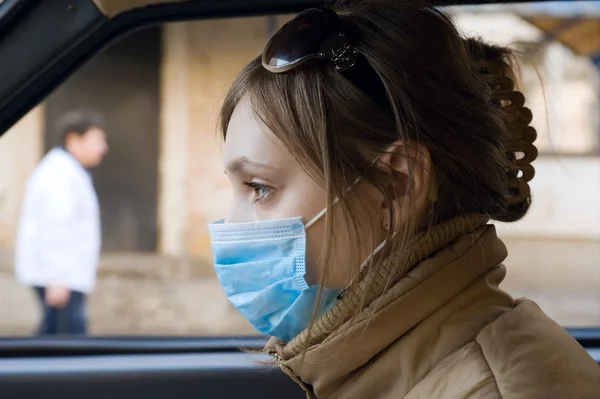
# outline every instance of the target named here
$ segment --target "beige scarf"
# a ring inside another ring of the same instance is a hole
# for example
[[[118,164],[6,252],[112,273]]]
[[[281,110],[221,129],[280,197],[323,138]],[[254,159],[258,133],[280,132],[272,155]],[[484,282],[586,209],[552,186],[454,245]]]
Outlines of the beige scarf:
[[[416,236],[407,250],[401,255],[393,253],[387,258],[375,263],[371,272],[358,279],[332,310],[316,321],[311,331],[305,330],[289,343],[273,338],[267,344],[265,351],[276,358],[278,366],[310,393],[311,389],[305,385],[292,368],[288,366],[288,360],[295,362],[305,350],[313,351],[321,346],[325,341],[329,342],[345,331],[354,317],[359,313],[364,316],[361,308],[365,303],[367,307],[376,299],[382,297],[386,289],[392,287],[412,270],[417,265],[436,254],[440,250],[446,247],[462,236],[473,236],[468,240],[477,240],[489,219],[489,217],[476,215],[458,218],[441,223],[426,232]]]
[[[372,274],[370,282],[365,278],[359,279],[356,283],[338,303],[332,310],[316,321],[310,333],[310,337],[307,341],[309,331],[305,330],[294,339],[286,345],[286,349],[295,355],[299,353],[305,348],[317,345],[331,335],[337,328],[350,320],[359,311],[362,304],[369,304],[382,295],[386,287],[392,285],[409,272],[413,267],[439,250],[445,247],[462,235],[473,232],[488,223],[489,217],[481,215],[475,215],[457,218],[441,223],[428,231],[417,235],[403,257],[392,254],[379,265],[374,267],[376,272]]]

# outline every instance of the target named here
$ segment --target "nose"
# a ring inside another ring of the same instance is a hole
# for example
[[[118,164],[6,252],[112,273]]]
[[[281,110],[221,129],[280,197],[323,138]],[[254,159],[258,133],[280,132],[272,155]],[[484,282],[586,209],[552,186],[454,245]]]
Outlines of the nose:
[[[236,215],[236,207],[234,202],[230,208],[228,213],[224,220],[225,225],[226,224],[230,223],[234,223],[238,222],[238,219],[239,215]]]
[[[237,201],[234,199],[230,209],[224,221],[225,224],[230,223],[238,223],[249,222],[259,220],[255,217],[255,213],[252,208],[248,208],[242,201]]]

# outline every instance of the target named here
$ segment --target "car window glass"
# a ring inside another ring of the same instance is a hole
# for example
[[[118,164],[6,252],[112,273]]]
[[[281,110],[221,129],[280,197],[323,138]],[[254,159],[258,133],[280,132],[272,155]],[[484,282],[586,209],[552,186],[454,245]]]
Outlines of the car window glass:
[[[229,84],[248,61],[259,54],[270,36],[291,17],[290,15],[183,22],[146,29],[125,37],[88,62],[0,139],[0,335],[30,335],[38,329],[41,311],[35,292],[16,281],[13,262],[27,181],[44,155],[59,144],[52,127],[64,112],[83,107],[100,111],[105,117],[110,152],[91,174],[100,204],[103,249],[95,289],[88,297],[89,332],[94,335],[247,335],[255,332],[227,301],[214,274],[207,224],[225,216],[231,195],[229,182],[223,173],[216,126],[219,105]],[[516,296],[526,296],[536,300],[549,315],[567,327],[600,326],[600,142],[600,48],[590,40],[590,32],[599,32],[600,13],[577,2],[556,2],[551,5],[487,7],[475,6],[450,8],[464,35],[479,36],[493,43],[509,44],[519,51],[521,61],[520,86],[533,112],[540,154],[534,164],[537,173],[531,184],[534,200],[530,213],[522,221],[510,225],[498,224],[498,231],[509,249],[508,274],[503,287]]]

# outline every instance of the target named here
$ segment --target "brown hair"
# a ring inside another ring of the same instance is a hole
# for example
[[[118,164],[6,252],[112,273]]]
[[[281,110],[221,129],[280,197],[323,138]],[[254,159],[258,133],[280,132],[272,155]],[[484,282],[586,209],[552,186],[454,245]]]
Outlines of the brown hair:
[[[312,177],[326,189],[328,199],[325,226],[327,240],[324,245],[325,277],[334,264],[336,238],[345,235],[355,244],[366,241],[365,233],[360,222],[366,206],[360,196],[352,195],[353,182],[359,177],[382,193],[390,204],[400,196],[413,197],[413,189],[407,176],[369,166],[374,156],[382,153],[396,141],[423,145],[429,150],[439,198],[431,204],[427,215],[416,215],[392,241],[391,233],[381,256],[387,256],[392,250],[401,255],[415,229],[469,214],[488,215],[490,219],[511,223],[524,216],[530,206],[531,198],[527,182],[533,171],[528,164],[535,157],[533,143],[535,131],[528,127],[531,113],[523,107],[522,95],[514,90],[510,50],[487,45],[479,40],[462,38],[448,16],[441,11],[418,1],[374,0],[370,1],[338,1],[331,6],[341,16],[343,25],[360,35],[354,45],[373,67],[384,84],[393,112],[382,108],[326,62],[313,60],[285,73],[273,74],[264,69],[259,58],[252,60],[237,77],[225,99],[220,118],[222,133],[225,138],[231,116],[241,97],[248,96],[255,114],[268,127]],[[352,255],[351,267],[354,272],[361,262],[358,245],[350,245],[358,252]],[[393,207],[388,207],[392,226],[394,221]],[[525,152],[519,145],[523,142],[530,143]],[[341,199],[332,207],[332,200]]]

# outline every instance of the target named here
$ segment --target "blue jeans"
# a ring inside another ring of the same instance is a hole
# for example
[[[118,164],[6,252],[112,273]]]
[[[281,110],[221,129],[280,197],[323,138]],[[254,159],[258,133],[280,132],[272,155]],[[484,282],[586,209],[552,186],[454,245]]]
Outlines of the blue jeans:
[[[67,305],[61,309],[51,307],[46,304],[45,299],[45,289],[42,287],[34,287],[35,291],[42,307],[43,315],[38,331],[38,335],[82,335],[87,333],[86,299],[86,295],[80,292],[72,291]]]

